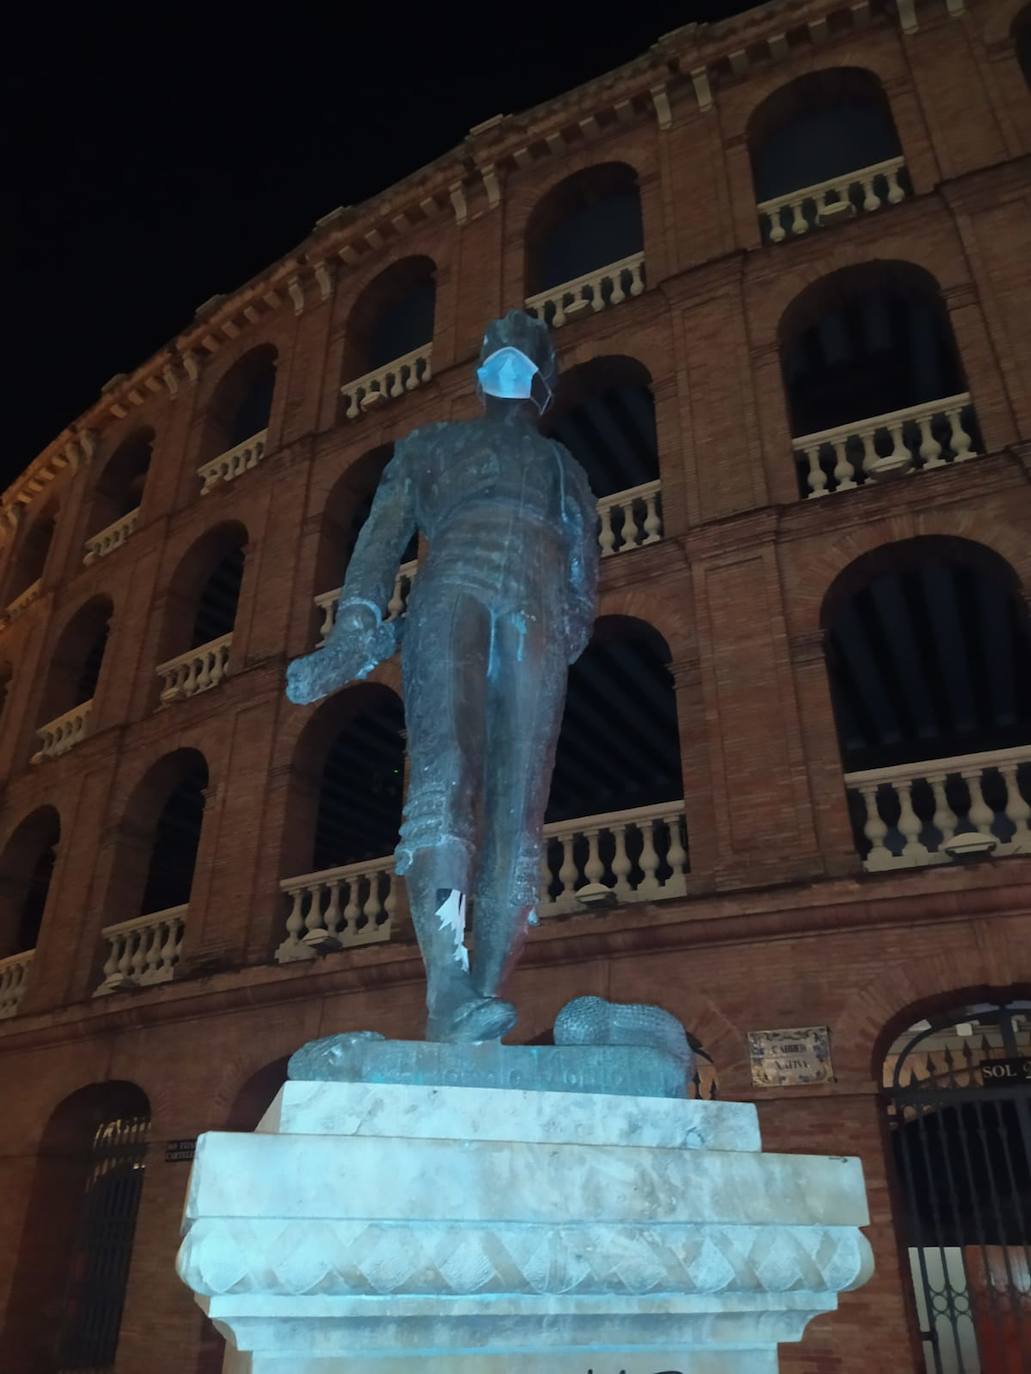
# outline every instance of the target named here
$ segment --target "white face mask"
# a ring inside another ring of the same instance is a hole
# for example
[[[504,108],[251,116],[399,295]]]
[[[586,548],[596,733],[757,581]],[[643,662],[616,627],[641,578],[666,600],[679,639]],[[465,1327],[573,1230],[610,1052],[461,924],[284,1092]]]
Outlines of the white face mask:
[[[489,355],[477,370],[477,377],[483,391],[492,396],[509,399],[530,399],[533,394],[535,377],[539,370],[529,357],[515,347],[506,346]]]

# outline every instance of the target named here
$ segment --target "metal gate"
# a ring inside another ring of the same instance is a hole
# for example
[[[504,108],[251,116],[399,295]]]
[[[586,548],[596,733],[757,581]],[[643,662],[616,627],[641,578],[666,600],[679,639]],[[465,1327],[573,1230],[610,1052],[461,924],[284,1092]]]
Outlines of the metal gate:
[[[1031,1002],[969,1006],[911,1028],[891,1049],[884,1069],[894,1169],[902,1198],[901,1228],[908,1251],[927,1374],[1027,1374],[1031,1369]]]
[[[143,1179],[150,1122],[149,1115],[106,1120],[100,1124],[94,1136],[82,1204],[72,1243],[68,1284],[61,1315],[57,1346],[59,1371],[107,1371],[113,1366],[129,1269],[133,1239]]]

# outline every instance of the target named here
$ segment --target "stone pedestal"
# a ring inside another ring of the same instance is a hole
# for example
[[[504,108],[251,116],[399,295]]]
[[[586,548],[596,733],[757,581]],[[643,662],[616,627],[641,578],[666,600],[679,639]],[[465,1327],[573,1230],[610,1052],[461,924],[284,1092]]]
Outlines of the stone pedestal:
[[[857,1228],[867,1221],[863,1175],[856,1159],[762,1154],[753,1105],[589,1092],[393,1083],[288,1081],[253,1135],[210,1133],[199,1138],[186,1206],[178,1272],[236,1351],[227,1367],[242,1374],[739,1374],[776,1374],[778,1342],[799,1340],[810,1317],[836,1308],[838,1292],[862,1284],[872,1271],[869,1246]]]

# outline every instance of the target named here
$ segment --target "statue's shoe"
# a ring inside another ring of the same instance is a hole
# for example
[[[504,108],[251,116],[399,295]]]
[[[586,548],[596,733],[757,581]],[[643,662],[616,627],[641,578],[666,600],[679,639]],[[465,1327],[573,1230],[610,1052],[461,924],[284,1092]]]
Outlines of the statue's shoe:
[[[425,1038],[429,1041],[453,1043],[474,1043],[499,1039],[515,1026],[518,1014],[512,1004],[495,997],[473,997],[439,1015],[431,1015],[427,1023]]]

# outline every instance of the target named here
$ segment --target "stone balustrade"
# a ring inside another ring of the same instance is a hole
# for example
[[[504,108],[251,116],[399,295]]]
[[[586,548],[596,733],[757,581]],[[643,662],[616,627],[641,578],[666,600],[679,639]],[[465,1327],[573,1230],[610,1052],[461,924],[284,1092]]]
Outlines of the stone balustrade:
[[[231,482],[247,471],[256,467],[263,459],[267,445],[268,429],[267,428],[197,467],[197,475],[202,479],[201,496],[206,495],[221,482]]]
[[[812,230],[853,217],[860,212],[872,212],[886,204],[897,205],[908,195],[908,185],[903,183],[905,168],[903,157],[898,156],[759,203],[757,207],[764,236],[769,242],[780,243],[790,236],[801,236]]]
[[[231,632],[156,666],[156,674],[164,680],[158,701],[163,705],[193,696],[216,686],[227,676],[232,637]]]
[[[659,541],[662,536],[661,481],[656,480],[601,498],[597,503],[600,521],[599,538],[602,558]]]
[[[950,862],[954,852],[979,851],[996,855],[1031,854],[1031,745],[1019,748],[930,760],[895,767],[850,773],[845,778],[858,848],[866,870],[877,871]]]
[[[30,759],[31,764],[38,764],[46,759],[57,757],[71,749],[83,739],[87,733],[93,703],[91,699],[78,705],[42,726],[37,731],[40,746]]]
[[[601,885],[611,889],[616,903],[652,901],[685,895],[688,860],[683,800],[612,813],[605,813],[547,825],[544,830],[545,848],[539,916],[545,918],[588,909],[576,894],[587,885]]]
[[[40,596],[42,588],[42,579],[38,578],[21,592],[8,604],[6,614],[12,620],[18,616]]]
[[[99,996],[134,987],[161,983],[171,980],[180,955],[188,905],[181,905],[105,927],[101,932],[110,947],[103,967],[102,980],[92,995]]]
[[[801,492],[807,499],[854,488],[882,477],[937,468],[978,456],[974,447],[976,427],[970,395],[963,393],[793,438]]]
[[[28,982],[29,974],[35,951],[29,950],[0,959],[0,1020],[17,1015],[21,1000]]]
[[[139,515],[139,507],[119,518],[86,540],[83,565],[87,566],[99,559],[106,556],[124,544],[135,529]]]
[[[400,566],[387,608],[387,619],[392,620],[403,614],[407,607],[407,602],[410,591],[418,570],[418,560],[413,560]],[[314,598],[315,604],[323,618],[319,628],[319,645],[323,644],[327,638],[335,623],[340,591],[338,589],[320,594]]]
[[[381,367],[343,385],[339,391],[345,403],[345,418],[353,419],[387,400],[396,398],[429,382],[432,377],[432,342],[427,344]]]
[[[557,329],[588,310],[595,312],[620,304],[630,297],[640,296],[645,288],[644,252],[639,252],[599,269],[526,298],[525,307],[528,312],[543,320],[552,328]]]
[[[390,940],[396,900],[392,855],[375,859],[287,879],[279,885],[292,904],[286,923],[287,937],[276,950],[276,962],[284,963],[313,958],[317,953]]]

